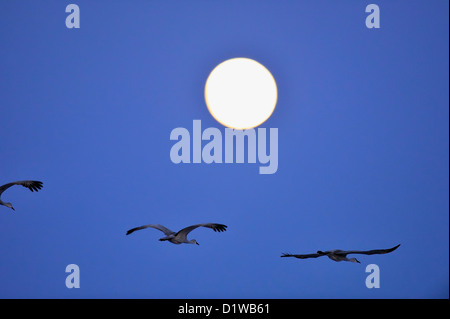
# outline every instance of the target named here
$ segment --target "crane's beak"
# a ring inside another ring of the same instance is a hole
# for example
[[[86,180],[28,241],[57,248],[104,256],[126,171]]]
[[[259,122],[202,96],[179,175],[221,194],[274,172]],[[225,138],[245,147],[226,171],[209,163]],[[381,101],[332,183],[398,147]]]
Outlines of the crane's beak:
[[[196,242],[197,245],[200,245],[198,244],[200,243]]]
[[[15,210],[12,206],[11,209],[15,211]]]

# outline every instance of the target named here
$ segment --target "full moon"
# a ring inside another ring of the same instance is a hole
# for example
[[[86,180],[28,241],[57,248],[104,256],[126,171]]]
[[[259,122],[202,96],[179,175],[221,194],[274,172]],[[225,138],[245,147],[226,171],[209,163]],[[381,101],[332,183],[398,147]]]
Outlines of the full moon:
[[[270,72],[261,64],[254,60],[246,58],[233,58],[225,61],[216,66],[210,74],[206,82],[205,89],[205,99],[208,109],[211,114],[218,122],[227,127],[240,130],[253,128],[259,126],[269,118],[273,112],[277,102],[277,88],[275,80]]]

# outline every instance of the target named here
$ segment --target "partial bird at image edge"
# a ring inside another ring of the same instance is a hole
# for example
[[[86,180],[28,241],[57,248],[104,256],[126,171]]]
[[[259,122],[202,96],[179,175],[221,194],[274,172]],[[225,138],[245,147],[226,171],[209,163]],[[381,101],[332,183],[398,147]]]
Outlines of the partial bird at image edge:
[[[10,208],[15,211],[15,210],[11,203],[9,202],[4,202],[1,200],[1,196],[3,192],[7,190],[9,188],[15,185],[20,185],[26,188],[27,188],[33,192],[35,191],[37,192],[43,187],[43,183],[40,181],[29,180],[25,180],[23,181],[18,181],[9,183],[2,186],[0,186],[0,205],[2,205]]]

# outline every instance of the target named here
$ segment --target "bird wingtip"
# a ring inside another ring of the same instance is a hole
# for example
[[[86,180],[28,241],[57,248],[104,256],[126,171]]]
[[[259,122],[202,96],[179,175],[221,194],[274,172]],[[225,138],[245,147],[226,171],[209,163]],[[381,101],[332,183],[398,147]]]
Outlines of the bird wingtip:
[[[221,224],[217,224],[213,229],[215,232],[222,232],[226,231],[228,226],[226,225]]]

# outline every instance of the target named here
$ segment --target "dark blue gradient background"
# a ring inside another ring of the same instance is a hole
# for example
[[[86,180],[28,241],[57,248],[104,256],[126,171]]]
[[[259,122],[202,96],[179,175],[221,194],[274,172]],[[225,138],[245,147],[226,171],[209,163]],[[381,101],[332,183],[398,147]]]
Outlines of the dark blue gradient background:
[[[75,1],[81,9],[81,29],[67,29],[65,25],[67,1],[0,1],[0,184],[23,179],[43,180],[44,189],[37,194],[16,186],[3,194],[3,200],[13,202],[16,212],[0,206],[0,298],[449,298],[449,1],[376,1],[381,10],[381,29],[367,29],[365,8],[369,1]],[[276,111],[262,127],[279,129],[279,166],[276,175],[258,175],[258,164],[173,164],[170,160],[170,132],[177,127],[187,127],[192,133],[192,121],[200,118],[203,127],[224,128],[209,115],[202,95],[208,74],[218,63],[233,57],[251,57],[269,68],[278,84],[279,97]],[[156,240],[162,235],[155,229],[124,236],[128,228],[157,222],[173,229],[204,222],[218,222],[230,226],[224,234],[202,228],[190,233],[201,245],[174,245]],[[306,253],[330,249],[370,249],[391,247],[400,243],[401,247],[390,255],[359,256],[360,264],[334,262],[326,258],[306,260],[280,258],[281,252]],[[80,265],[81,289],[67,289],[65,267],[72,263]],[[366,266],[373,263],[381,267],[380,289],[365,288]]]

